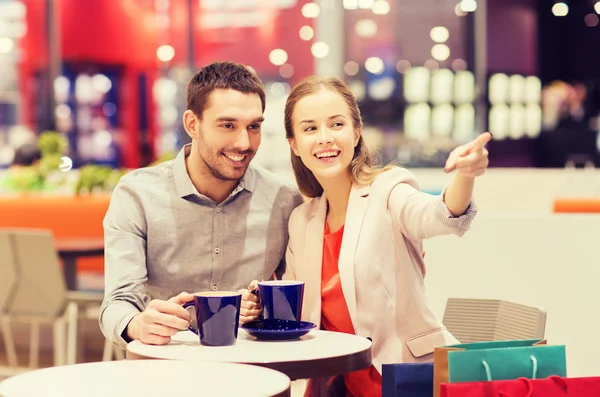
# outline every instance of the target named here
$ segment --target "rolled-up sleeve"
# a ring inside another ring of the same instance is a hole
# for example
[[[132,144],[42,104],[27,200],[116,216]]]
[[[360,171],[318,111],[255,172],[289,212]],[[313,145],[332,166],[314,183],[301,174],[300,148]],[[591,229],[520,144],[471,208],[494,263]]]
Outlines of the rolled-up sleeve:
[[[123,339],[122,334],[133,317],[145,308],[148,298],[144,291],[144,285],[147,280],[146,255],[146,232],[147,228],[143,208],[139,199],[128,182],[128,178],[124,176],[113,192],[110,204],[103,223],[105,244],[105,294],[101,309],[99,321],[101,330],[106,338],[122,347],[126,345],[127,341]]]
[[[463,214],[457,217],[452,214],[446,205],[443,200],[445,193],[445,188],[444,191],[440,196],[436,196],[438,203],[435,209],[435,215],[437,219],[447,227],[455,231],[455,235],[457,230],[461,235],[470,228],[471,223],[477,213],[477,207],[472,197],[471,200],[467,208]]]

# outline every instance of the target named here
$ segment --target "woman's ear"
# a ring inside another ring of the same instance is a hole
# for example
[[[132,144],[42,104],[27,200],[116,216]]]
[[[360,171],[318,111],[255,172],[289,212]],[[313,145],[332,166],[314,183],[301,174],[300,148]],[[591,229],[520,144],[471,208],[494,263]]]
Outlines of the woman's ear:
[[[183,122],[184,128],[186,132],[193,140],[198,138],[198,128],[200,122],[194,113],[190,110],[186,110],[183,115]]]
[[[358,144],[362,134],[362,129],[358,128],[356,129],[355,130],[354,146],[355,148]]]
[[[288,142],[290,146],[290,147],[296,156],[300,156],[297,146],[297,144],[295,140],[295,138],[288,138]]]

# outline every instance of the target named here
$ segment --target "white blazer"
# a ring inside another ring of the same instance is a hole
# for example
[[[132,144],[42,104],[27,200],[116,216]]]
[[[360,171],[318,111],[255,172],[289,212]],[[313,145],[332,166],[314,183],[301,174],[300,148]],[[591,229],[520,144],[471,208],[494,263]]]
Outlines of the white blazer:
[[[476,213],[475,206],[472,202],[465,214],[454,218],[440,197],[419,192],[413,174],[407,170],[399,167],[380,174],[370,186],[353,186],[350,195],[338,265],[342,288],[356,335],[370,338],[373,343],[373,362],[379,373],[384,363],[431,361],[434,347],[458,342],[434,316],[426,300],[424,285],[425,267],[422,256],[422,239],[447,234],[463,235]],[[327,198],[323,195],[295,208],[289,222],[289,243],[286,257],[287,268],[283,278],[305,281],[302,319],[320,325],[321,315],[321,283],[324,230],[327,208]]]

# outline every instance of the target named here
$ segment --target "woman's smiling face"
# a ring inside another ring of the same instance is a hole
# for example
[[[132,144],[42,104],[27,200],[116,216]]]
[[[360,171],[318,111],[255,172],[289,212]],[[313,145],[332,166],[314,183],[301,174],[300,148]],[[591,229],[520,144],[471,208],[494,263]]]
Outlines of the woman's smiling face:
[[[348,171],[354,155],[354,150],[360,137],[360,130],[354,127],[348,105],[341,95],[328,89],[324,88],[315,93],[304,97],[298,101],[294,109],[292,117],[294,137],[288,140],[295,154],[300,157],[305,166],[311,171],[318,180],[335,178],[343,174],[348,176]]]

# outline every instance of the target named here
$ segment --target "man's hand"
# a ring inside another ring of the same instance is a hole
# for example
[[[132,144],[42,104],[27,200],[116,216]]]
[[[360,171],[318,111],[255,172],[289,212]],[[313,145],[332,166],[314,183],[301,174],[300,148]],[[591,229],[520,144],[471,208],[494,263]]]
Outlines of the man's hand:
[[[175,335],[178,331],[187,329],[191,318],[190,314],[182,305],[193,300],[193,295],[186,292],[183,292],[167,301],[159,300],[152,300],[144,311],[134,317],[127,326],[127,336],[133,340],[139,340],[145,344],[160,345],[168,344],[171,340],[171,336]]]
[[[252,292],[258,289],[258,280],[253,280],[247,289],[243,289],[238,292],[242,292],[242,300],[240,312],[240,324],[244,324],[258,319],[262,312],[259,296]]]

